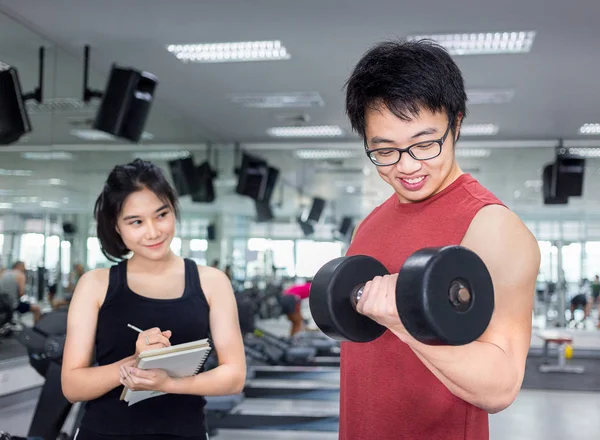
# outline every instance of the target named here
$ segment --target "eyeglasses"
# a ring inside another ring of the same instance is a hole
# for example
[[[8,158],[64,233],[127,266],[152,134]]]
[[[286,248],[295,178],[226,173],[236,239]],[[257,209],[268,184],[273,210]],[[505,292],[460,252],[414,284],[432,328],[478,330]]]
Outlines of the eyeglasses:
[[[389,166],[397,164],[400,160],[403,153],[408,153],[413,159],[421,161],[433,159],[441,154],[443,145],[450,131],[450,123],[441,139],[424,141],[414,144],[404,149],[394,148],[390,148],[366,149],[366,153],[372,163],[378,166]]]

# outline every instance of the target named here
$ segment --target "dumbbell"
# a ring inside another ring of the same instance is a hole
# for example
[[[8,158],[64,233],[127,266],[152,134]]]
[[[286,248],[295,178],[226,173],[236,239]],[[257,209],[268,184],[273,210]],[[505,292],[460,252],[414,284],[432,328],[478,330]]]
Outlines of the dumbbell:
[[[400,270],[396,286],[396,303],[399,317],[406,330],[418,341],[431,345],[463,345],[472,342],[482,335],[488,326],[494,309],[494,291],[491,277],[485,263],[472,251],[460,246],[421,249],[410,255]],[[309,300],[311,313],[316,324],[327,336],[340,341],[369,342],[378,338],[386,331],[385,327],[358,312],[356,307],[366,283],[378,276],[384,276],[390,273],[382,263],[370,256],[359,255],[337,258],[325,264],[312,279]]]

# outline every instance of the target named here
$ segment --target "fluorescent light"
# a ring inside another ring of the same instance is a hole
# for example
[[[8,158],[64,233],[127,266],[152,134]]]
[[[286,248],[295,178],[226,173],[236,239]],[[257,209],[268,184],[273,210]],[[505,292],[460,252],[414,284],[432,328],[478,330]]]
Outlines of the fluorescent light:
[[[11,209],[13,208],[13,204],[11,203],[0,203],[0,209]]]
[[[486,135],[494,135],[498,133],[499,129],[498,125],[487,123],[489,124],[465,124],[461,125],[460,134],[465,136]]]
[[[495,104],[505,104],[511,102],[514,96],[514,90],[508,89],[473,89],[467,91],[468,101],[470,105]]]
[[[580,134],[591,135],[593,135],[600,134],[600,123],[585,123],[579,130]]]
[[[117,137],[105,132],[97,130],[91,129],[75,129],[70,131],[70,135],[89,141],[116,141]],[[147,132],[143,132],[142,136],[142,140],[152,140],[155,136],[152,134]]]
[[[205,44],[189,44],[181,45],[171,44],[167,46],[167,50],[183,62],[212,63],[262,61],[283,60],[290,59],[290,55],[285,47],[278,41],[250,41],[246,42],[232,42]]]
[[[57,202],[49,201],[43,201],[39,203],[42,208],[60,208],[61,206],[61,204]]]
[[[38,202],[38,198],[36,197],[17,197],[13,198],[13,200],[14,203],[36,203]]]
[[[356,157],[361,153],[357,151],[341,149],[299,149],[294,151],[298,158],[306,160],[316,160],[339,159],[346,159]]]
[[[232,97],[231,101],[239,105],[252,108],[294,108],[317,107],[324,106],[324,101],[318,92],[294,92],[292,93],[269,94],[241,95]]]
[[[456,157],[475,158],[486,158],[491,155],[491,151],[488,149],[478,149],[474,148],[470,149],[457,148],[455,151]]]
[[[54,152],[25,152],[21,155],[23,159],[30,160],[73,160],[73,154],[69,152],[61,151],[56,151]]]
[[[59,186],[64,184],[65,183],[63,180],[56,178],[52,178],[50,179],[49,180],[49,184],[55,186]]]
[[[75,129],[70,131],[70,135],[89,141],[115,141],[116,139],[114,136],[108,133],[96,130],[90,129]]]
[[[16,170],[0,169],[0,176],[10,176],[27,177],[32,175],[34,171],[30,170]]]
[[[566,152],[569,154],[575,155],[583,157],[594,158],[600,157],[600,148],[569,148],[565,150],[567,151],[562,151],[565,149],[561,149],[560,153],[563,154]]]
[[[79,111],[84,109],[88,110],[92,110],[98,107],[98,103],[94,102],[86,103],[80,99],[76,98],[45,98],[43,103],[38,103],[35,101],[29,101],[26,103],[27,109],[30,113],[57,112],[72,112]]]
[[[150,161],[154,160],[158,160],[167,161],[181,159],[186,158],[190,156],[190,152],[186,150],[176,151],[156,151],[136,152],[132,153],[132,157]]]
[[[543,185],[543,181],[541,180],[535,179],[537,180],[529,180],[525,181],[525,187],[528,188],[533,188],[538,189],[542,187]]]
[[[270,136],[279,137],[331,137],[340,136],[344,133],[341,128],[337,126],[299,126],[297,127],[276,127],[268,129],[267,132]]]
[[[519,32],[500,32],[449,34],[417,35],[409,37],[409,40],[416,41],[424,39],[433,40],[445,48],[452,55],[471,55],[494,54],[507,54],[528,53],[531,49],[534,40],[536,35],[536,31],[521,31]]]

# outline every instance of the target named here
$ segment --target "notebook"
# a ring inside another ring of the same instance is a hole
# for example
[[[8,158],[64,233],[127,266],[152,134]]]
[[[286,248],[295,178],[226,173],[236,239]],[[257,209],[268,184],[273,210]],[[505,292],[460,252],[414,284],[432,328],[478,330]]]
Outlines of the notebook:
[[[172,377],[188,377],[198,374],[210,352],[211,348],[207,339],[204,339],[162,348],[144,351],[138,357],[138,363],[137,368],[144,369],[163,369]],[[125,387],[119,399],[128,402],[128,406],[150,398],[166,394],[166,393],[158,391],[133,391]]]

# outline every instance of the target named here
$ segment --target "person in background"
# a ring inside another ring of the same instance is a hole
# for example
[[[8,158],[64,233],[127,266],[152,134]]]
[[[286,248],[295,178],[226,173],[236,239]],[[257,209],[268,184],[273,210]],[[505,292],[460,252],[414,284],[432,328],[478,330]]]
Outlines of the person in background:
[[[69,275],[68,286],[66,290],[67,293],[71,294],[73,293],[78,282],[85,272],[83,264],[78,263],[73,266],[73,271]]]
[[[212,264],[211,267],[219,269],[218,268],[220,263],[218,259],[214,259]]]
[[[309,297],[312,280],[307,280],[305,282],[293,285],[284,290],[281,301],[283,312],[291,323],[290,335],[291,337],[303,330],[304,322],[301,312],[301,301]]]
[[[233,279],[233,273],[231,265],[227,265],[225,268],[224,272],[225,274],[231,282]]]
[[[591,301],[592,303],[591,308],[597,305],[598,319],[597,328],[600,329],[600,276],[597,274],[591,284]]]
[[[39,305],[30,303],[22,300],[22,298],[26,293],[26,271],[25,264],[21,261],[17,261],[10,270],[5,270],[0,276],[0,291],[8,296],[12,302],[13,308],[21,314],[32,313],[34,317],[34,322],[38,321],[41,315],[41,309]]]
[[[51,285],[50,284],[48,294],[48,298],[53,310],[54,310],[65,307],[69,304],[67,300],[63,298],[56,298],[57,288],[57,284],[55,283]]]

